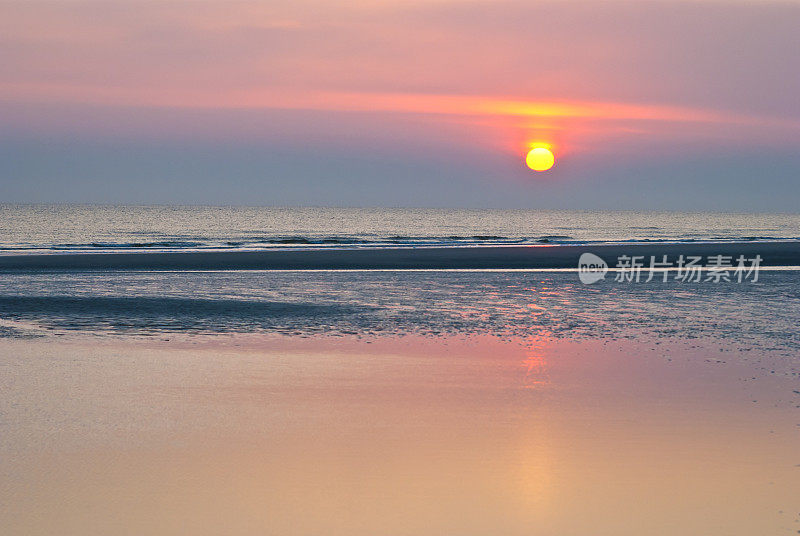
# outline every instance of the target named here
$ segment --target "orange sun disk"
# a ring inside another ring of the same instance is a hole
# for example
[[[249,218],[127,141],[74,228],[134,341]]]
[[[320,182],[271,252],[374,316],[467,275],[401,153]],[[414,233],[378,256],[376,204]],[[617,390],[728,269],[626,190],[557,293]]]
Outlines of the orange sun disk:
[[[529,168],[535,171],[540,172],[548,170],[554,165],[555,159],[553,154],[547,147],[535,147],[528,152],[526,158],[526,163]]]

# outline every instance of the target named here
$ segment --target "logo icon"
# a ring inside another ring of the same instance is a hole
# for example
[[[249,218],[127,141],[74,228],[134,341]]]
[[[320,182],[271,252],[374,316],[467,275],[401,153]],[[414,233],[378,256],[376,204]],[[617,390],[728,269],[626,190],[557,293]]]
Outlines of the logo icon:
[[[587,285],[595,283],[603,279],[608,271],[608,265],[601,257],[591,253],[587,252],[580,255],[578,266],[578,272],[579,278],[582,283]]]

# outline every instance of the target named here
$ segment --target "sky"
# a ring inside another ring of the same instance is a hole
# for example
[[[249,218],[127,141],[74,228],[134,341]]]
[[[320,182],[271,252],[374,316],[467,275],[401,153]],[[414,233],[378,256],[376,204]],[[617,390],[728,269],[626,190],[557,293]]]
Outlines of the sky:
[[[38,202],[447,207],[798,212],[800,195],[800,1],[688,0],[577,1],[567,0],[274,1],[0,0],[0,202]],[[557,162],[550,171],[535,173],[525,166],[525,153],[536,144],[548,145]]]

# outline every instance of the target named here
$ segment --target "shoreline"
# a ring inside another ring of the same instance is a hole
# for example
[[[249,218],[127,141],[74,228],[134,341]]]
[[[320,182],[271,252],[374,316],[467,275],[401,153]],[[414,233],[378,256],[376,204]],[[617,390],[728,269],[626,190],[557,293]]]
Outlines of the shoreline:
[[[589,252],[601,258],[613,269],[621,255],[643,256],[647,264],[651,255],[660,260],[664,254],[674,262],[679,255],[708,257],[718,255],[732,256],[734,262],[740,254],[750,259],[760,254],[762,266],[800,266],[800,241],[779,242],[647,243],[590,245],[552,245],[394,248],[290,250],[157,252],[30,254],[0,256],[0,272],[56,270],[304,270],[389,269],[506,269],[577,268],[580,255]]]

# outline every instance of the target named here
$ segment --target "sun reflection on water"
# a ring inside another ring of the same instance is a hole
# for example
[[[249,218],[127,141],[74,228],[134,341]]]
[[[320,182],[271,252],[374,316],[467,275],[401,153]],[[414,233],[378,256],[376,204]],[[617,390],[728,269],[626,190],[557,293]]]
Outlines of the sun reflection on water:
[[[522,362],[522,366],[525,371],[523,383],[525,389],[533,389],[550,383],[549,369],[546,354],[547,340],[540,338],[534,338],[527,341],[524,360]]]

